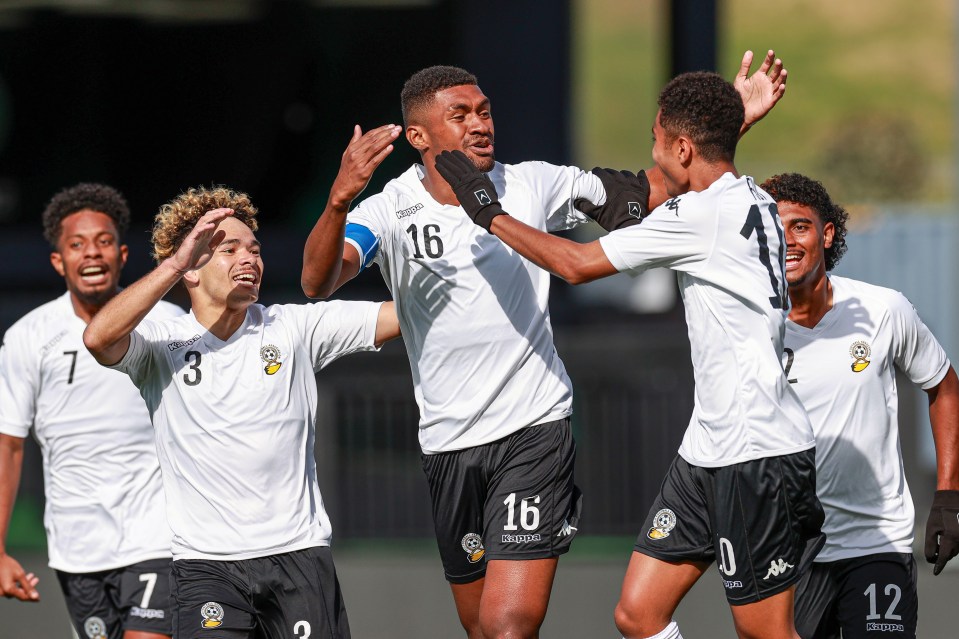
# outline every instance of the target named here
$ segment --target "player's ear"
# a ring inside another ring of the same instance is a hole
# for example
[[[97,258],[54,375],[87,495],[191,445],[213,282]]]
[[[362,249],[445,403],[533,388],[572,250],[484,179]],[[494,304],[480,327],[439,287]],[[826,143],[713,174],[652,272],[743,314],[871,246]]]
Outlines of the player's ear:
[[[128,246],[122,243],[119,248],[121,262],[120,266],[121,270],[127,262],[128,256]]]
[[[411,146],[418,151],[423,151],[429,148],[429,137],[424,127],[416,124],[411,124],[406,127],[406,137]]]
[[[185,285],[189,288],[197,285],[199,280],[198,270],[188,270],[183,274],[182,279]]]
[[[823,227],[824,248],[830,248],[833,244],[835,233],[835,228],[833,222],[827,222]]]
[[[53,267],[60,276],[65,276],[65,268],[64,268],[62,255],[58,251],[53,251],[50,255],[50,260]]]
[[[688,167],[692,159],[694,151],[694,146],[688,137],[681,135],[676,138],[674,146],[675,151],[678,160],[684,167]]]

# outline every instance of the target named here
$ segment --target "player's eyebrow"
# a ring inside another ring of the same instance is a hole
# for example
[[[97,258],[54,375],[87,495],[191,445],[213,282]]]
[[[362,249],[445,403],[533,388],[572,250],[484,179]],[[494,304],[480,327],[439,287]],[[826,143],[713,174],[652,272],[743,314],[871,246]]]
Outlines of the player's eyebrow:
[[[225,240],[218,245],[218,248],[227,245],[240,245],[242,241],[238,238],[232,238]],[[254,246],[261,249],[261,245],[260,241],[254,239],[251,243]]]
[[[793,225],[799,223],[813,224],[815,222],[811,218],[805,217],[797,217],[789,220],[788,224]]]

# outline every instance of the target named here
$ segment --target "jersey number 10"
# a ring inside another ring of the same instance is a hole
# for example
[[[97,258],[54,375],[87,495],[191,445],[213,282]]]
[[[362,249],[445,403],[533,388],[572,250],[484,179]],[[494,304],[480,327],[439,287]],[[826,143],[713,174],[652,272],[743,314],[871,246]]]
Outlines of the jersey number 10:
[[[771,261],[766,232],[759,206],[754,204],[750,208],[744,225],[740,233],[747,241],[755,231],[756,237],[759,247],[759,260],[766,268],[769,276],[772,289],[774,294],[768,298],[773,308],[780,309],[787,308],[786,298],[785,275],[782,263],[778,264],[775,270]],[[773,225],[777,232],[781,252],[785,250],[785,246],[783,230],[777,222],[778,216],[778,209],[774,203],[769,205],[769,210]]]

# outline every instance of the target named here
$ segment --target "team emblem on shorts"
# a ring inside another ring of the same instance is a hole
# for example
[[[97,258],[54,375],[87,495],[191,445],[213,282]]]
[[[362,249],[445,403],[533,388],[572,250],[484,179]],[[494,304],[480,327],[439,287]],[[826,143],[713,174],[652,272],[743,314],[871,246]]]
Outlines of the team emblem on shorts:
[[[477,563],[485,555],[485,550],[480,535],[473,533],[469,533],[464,536],[461,543],[463,550],[467,553],[469,562],[472,563]]]
[[[671,530],[675,529],[676,523],[676,515],[671,509],[665,508],[658,511],[653,518],[653,525],[647,533],[648,539],[655,540],[663,539],[669,536]]]
[[[203,620],[200,627],[207,629],[211,629],[216,628],[222,625],[222,620],[224,616],[224,611],[221,605],[215,602],[206,602],[201,609],[201,613]]]
[[[84,631],[89,639],[107,639],[107,635],[105,622],[100,618],[95,616],[91,616],[84,623]]]
[[[275,345],[265,345],[260,350],[260,354],[261,360],[265,362],[264,372],[269,375],[273,375],[278,371],[282,364],[279,360],[280,356],[280,351]]]
[[[851,346],[849,351],[850,356],[854,358],[854,362],[851,366],[851,370],[858,373],[864,370],[870,363],[869,359],[871,355],[871,349],[868,343],[861,341],[856,341]]]

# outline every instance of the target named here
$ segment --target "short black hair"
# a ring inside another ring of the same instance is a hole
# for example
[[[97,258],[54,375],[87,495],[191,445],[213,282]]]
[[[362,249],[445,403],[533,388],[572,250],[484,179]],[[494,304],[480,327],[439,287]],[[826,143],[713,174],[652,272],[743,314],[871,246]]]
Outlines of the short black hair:
[[[696,146],[699,153],[707,162],[730,161],[734,159],[736,146],[745,116],[741,97],[732,85],[716,73],[708,72],[691,72],[678,75],[664,87],[659,96],[660,124],[670,137],[681,135],[689,137]]]
[[[422,69],[411,76],[405,83],[401,92],[401,105],[404,125],[409,125],[412,114],[429,105],[437,92],[457,86],[478,84],[476,76],[461,68],[453,66],[436,65]]]
[[[97,183],[80,183],[71,187],[65,188],[53,196],[42,215],[42,220],[45,238],[55,250],[61,233],[63,219],[74,213],[87,209],[103,213],[112,219],[120,236],[118,242],[129,228],[130,212],[128,203],[122,194],[112,187]]]
[[[797,173],[788,173],[772,176],[760,186],[778,202],[790,202],[811,208],[817,213],[823,223],[832,223],[834,227],[834,235],[832,245],[825,249],[826,270],[831,271],[838,263],[847,250],[846,237],[847,230],[846,225],[849,215],[845,209],[832,201],[824,186],[818,181]]]

